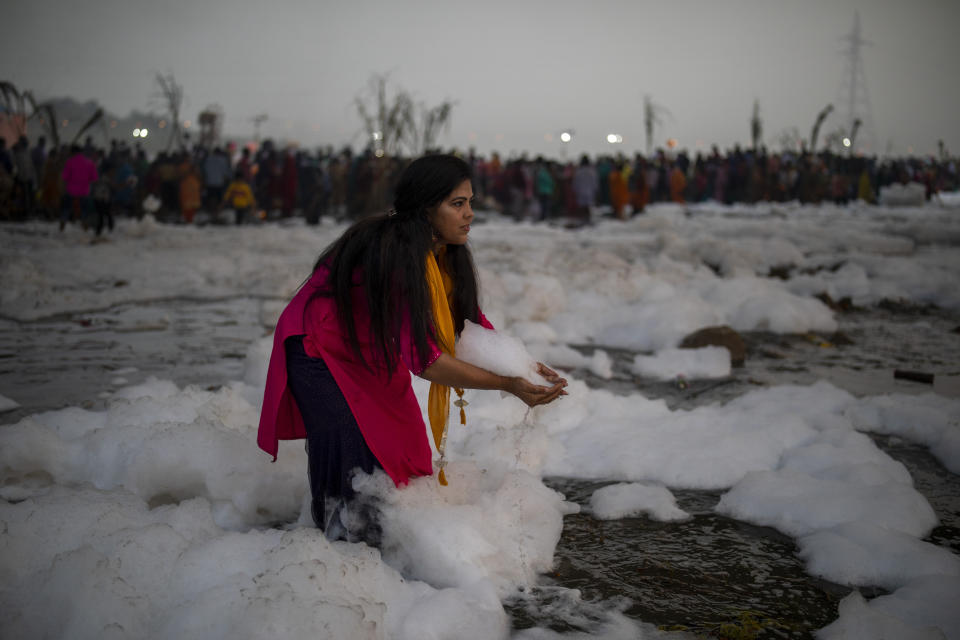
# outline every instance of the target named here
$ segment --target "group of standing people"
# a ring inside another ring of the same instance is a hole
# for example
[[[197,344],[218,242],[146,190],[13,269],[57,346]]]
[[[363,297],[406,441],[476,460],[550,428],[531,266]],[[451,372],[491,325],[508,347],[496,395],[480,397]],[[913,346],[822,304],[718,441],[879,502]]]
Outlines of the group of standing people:
[[[724,156],[715,146],[710,154],[697,153],[692,159],[685,151],[670,155],[661,149],[650,157],[599,156],[595,161],[584,155],[576,162],[562,163],[540,157],[530,160],[523,156],[503,163],[495,152],[490,159],[470,158],[476,169],[481,193],[495,203],[496,207],[518,218],[542,219],[560,217],[587,221],[592,210],[608,206],[615,218],[641,213],[648,204],[659,202],[700,202],[711,200],[725,204],[796,200],[803,203],[833,202],[842,204],[858,199],[875,203],[880,188],[895,183],[919,182],[925,185],[928,200],[936,191],[957,189],[960,184],[957,163],[951,159],[940,161],[915,158],[885,160],[828,153],[771,153],[736,148]]]
[[[206,212],[208,221],[244,223],[299,215],[315,225],[323,215],[339,220],[354,219],[389,208],[389,197],[409,160],[375,154],[371,149],[355,155],[348,147],[338,152],[331,147],[312,151],[265,141],[260,145],[201,147],[159,153],[150,160],[142,148],[114,141],[107,150],[95,147],[89,137],[85,145],[48,149],[43,136],[31,147],[24,136],[9,150],[0,138],[0,218],[19,219],[37,215],[66,222],[79,221],[100,231],[112,226],[114,214],[141,216],[145,210],[168,222],[195,223],[198,212]],[[496,151],[488,157],[471,152],[462,157],[472,169],[478,200],[484,208],[498,210],[518,219],[562,219],[573,225],[586,224],[597,209],[609,210],[619,219],[640,213],[651,203],[716,201],[724,204],[796,200],[804,203],[876,201],[880,188],[893,183],[921,182],[928,194],[960,187],[957,164],[953,159],[909,158],[887,160],[829,153],[774,153],[737,147],[723,155],[715,146],[709,154],[669,153],[661,149],[650,156],[582,156],[574,162],[521,156],[504,161]]]

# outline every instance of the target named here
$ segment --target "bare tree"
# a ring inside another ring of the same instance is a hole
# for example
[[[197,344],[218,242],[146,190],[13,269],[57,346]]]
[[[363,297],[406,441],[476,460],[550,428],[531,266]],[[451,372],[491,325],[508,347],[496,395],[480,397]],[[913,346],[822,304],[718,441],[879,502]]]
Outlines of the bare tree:
[[[853,122],[851,131],[849,137],[850,144],[849,145],[849,153],[852,155],[854,151],[856,142],[856,138],[859,131],[862,125],[862,120],[859,118],[855,118]]]
[[[649,95],[644,95],[644,124],[646,139],[646,153],[649,157],[652,151],[654,130],[663,124],[662,115],[670,115],[669,111],[663,107],[654,103]]]
[[[803,143],[799,131],[796,127],[790,127],[781,131],[777,138],[781,150],[795,152],[800,151]]]
[[[29,120],[36,119],[55,149],[60,145],[58,119],[55,108],[51,102],[37,103],[31,91],[20,91],[13,83],[6,81],[0,81],[0,96],[4,110],[13,115],[11,121],[19,137],[27,134],[27,124]],[[80,128],[73,137],[72,144],[77,143],[86,132],[92,127],[103,120],[104,112],[103,108],[98,108]],[[29,105],[30,113],[26,113]]]
[[[31,92],[27,91],[22,92],[10,81],[0,81],[0,105],[8,115],[8,122],[14,129],[18,137],[26,135],[28,114],[26,108],[28,103],[37,111]]]
[[[418,103],[419,123],[415,122],[409,129],[408,141],[410,148],[414,155],[421,155],[434,147],[437,139],[443,130],[448,130],[453,106],[450,101],[445,101],[439,105],[431,108],[422,103]]]
[[[824,121],[833,110],[833,105],[828,103],[819,113],[817,117],[811,133],[810,144],[810,153],[815,153],[818,135],[821,127]]]
[[[160,101],[170,120],[171,124],[167,147],[167,152],[175,144],[182,150],[185,146],[183,133],[180,123],[180,117],[183,100],[183,86],[177,83],[173,74],[169,73],[165,75],[157,73],[155,78],[157,89],[153,99]]]
[[[54,107],[49,101],[36,106],[34,112],[30,117],[36,117],[42,129],[55,150],[61,144],[58,125],[58,118]]]
[[[762,137],[763,129],[763,124],[760,114],[759,101],[755,100],[753,107],[753,111],[750,122],[752,145],[753,150],[756,151]]]
[[[402,88],[397,88],[391,93],[388,87],[389,74],[375,74],[369,80],[366,93],[353,100],[362,121],[367,144],[372,146],[376,155],[400,155],[405,151],[412,155],[419,155],[434,146],[441,132],[449,127],[454,102],[445,101],[435,107],[429,107],[423,102],[415,102],[411,94]]]
[[[408,130],[412,125],[413,101],[406,91],[398,89],[392,97],[388,97],[388,74],[374,74],[368,82],[367,95],[355,97],[354,104],[363,123],[368,145],[372,145],[377,155],[400,155],[404,139],[408,136]]]
[[[828,151],[833,151],[836,147],[837,151],[843,147],[843,140],[846,136],[846,132],[842,127],[838,127],[827,134],[824,140],[824,145]]]

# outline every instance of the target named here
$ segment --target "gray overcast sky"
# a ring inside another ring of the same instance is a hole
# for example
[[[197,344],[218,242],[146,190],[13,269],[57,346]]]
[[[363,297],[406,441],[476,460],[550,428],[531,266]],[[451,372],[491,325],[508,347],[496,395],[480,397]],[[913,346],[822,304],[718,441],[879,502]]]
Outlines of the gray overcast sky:
[[[224,107],[227,135],[253,135],[252,115],[269,114],[261,135],[307,143],[360,144],[360,122],[351,103],[374,72],[391,72],[391,79],[431,105],[448,98],[456,101],[451,130],[440,140],[444,145],[559,155],[558,132],[569,127],[577,131],[571,152],[604,150],[606,133],[621,133],[624,153],[644,149],[642,106],[644,94],[670,111],[656,137],[658,146],[672,136],[687,150],[717,142],[722,148],[749,141],[749,120],[754,100],[759,99],[766,143],[776,147],[780,132],[795,125],[806,138],[819,109],[833,101],[838,110],[825,124],[824,133],[841,125],[844,37],[858,8],[863,36],[872,43],[862,54],[875,134],[874,151],[931,153],[941,137],[953,153],[960,152],[960,85],[958,81],[960,2],[928,0],[738,1],[537,1],[411,2],[380,0],[342,2],[190,0],[15,0],[5,8],[0,48],[0,76],[42,97],[65,96],[95,100],[118,115],[151,107],[155,72],[173,72],[186,91],[185,117],[193,117],[211,102]]]

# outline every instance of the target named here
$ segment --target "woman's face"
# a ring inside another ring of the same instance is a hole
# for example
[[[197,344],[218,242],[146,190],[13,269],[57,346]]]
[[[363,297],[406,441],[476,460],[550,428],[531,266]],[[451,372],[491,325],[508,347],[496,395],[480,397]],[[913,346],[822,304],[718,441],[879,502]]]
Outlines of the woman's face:
[[[429,214],[429,218],[437,237],[435,248],[448,244],[465,244],[467,240],[471,222],[475,216],[472,210],[473,191],[470,179],[466,179],[459,185]]]

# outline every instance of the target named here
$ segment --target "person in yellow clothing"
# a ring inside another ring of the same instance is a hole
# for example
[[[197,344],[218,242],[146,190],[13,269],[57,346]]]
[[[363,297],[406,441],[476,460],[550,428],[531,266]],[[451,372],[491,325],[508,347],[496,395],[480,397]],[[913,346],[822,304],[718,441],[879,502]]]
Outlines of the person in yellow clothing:
[[[185,158],[183,163],[178,168],[181,176],[179,187],[180,210],[185,223],[192,224],[194,219],[195,214],[202,204],[202,186],[199,174],[189,158]]]
[[[252,191],[245,179],[241,170],[235,172],[234,180],[230,183],[225,192],[223,198],[223,202],[228,206],[234,209],[236,213],[236,224],[243,224],[247,216],[256,204],[255,199]]]
[[[629,199],[627,167],[618,162],[614,166],[608,177],[610,198],[614,216],[618,219],[622,220],[626,219],[626,206]]]
[[[683,171],[679,165],[675,165],[669,175],[669,188],[671,201],[678,203],[684,203],[684,191],[686,187],[687,181]]]

